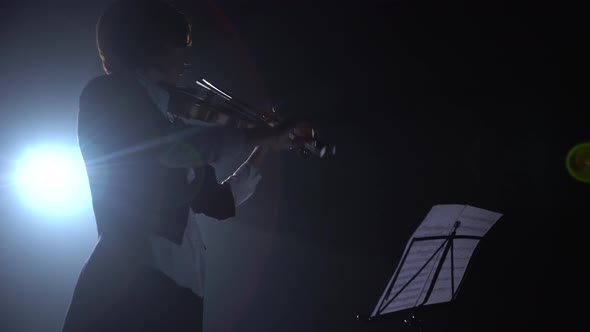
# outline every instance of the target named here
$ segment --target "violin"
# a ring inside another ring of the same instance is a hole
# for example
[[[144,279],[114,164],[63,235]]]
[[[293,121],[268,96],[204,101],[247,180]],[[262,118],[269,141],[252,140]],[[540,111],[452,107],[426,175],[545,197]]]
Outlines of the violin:
[[[196,81],[197,85],[189,88],[166,86],[162,86],[170,93],[169,112],[174,118],[179,118],[183,120],[197,120],[212,124],[235,128],[254,128],[264,126],[274,128],[280,127],[284,120],[277,113],[273,107],[270,113],[257,110],[246,103],[222,91],[204,79],[200,82]],[[293,143],[299,142],[295,151],[302,157],[314,156],[320,158],[335,154],[335,146],[326,144],[320,141],[316,132],[313,128],[305,128],[290,132],[289,137]]]

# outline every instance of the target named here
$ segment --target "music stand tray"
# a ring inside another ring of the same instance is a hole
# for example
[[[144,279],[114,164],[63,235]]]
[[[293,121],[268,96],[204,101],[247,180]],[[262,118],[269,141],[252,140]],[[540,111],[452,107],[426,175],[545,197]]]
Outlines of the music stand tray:
[[[473,253],[480,241],[503,214],[482,209],[467,205],[447,204],[433,206],[407,243],[401,259],[383,294],[368,320],[390,313],[437,303],[451,302],[457,295]]]

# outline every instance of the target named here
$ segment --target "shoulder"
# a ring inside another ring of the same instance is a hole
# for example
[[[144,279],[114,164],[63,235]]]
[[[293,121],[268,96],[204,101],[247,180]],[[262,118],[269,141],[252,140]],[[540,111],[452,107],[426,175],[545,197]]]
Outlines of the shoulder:
[[[98,128],[109,128],[109,130],[125,125],[132,122],[139,118],[145,118],[143,110],[147,107],[145,93],[139,88],[139,84],[132,78],[123,77],[114,75],[102,75],[89,80],[82,90],[79,99],[77,122],[78,122],[78,132],[86,134],[100,129]]]
[[[160,129],[158,119],[155,115],[160,115],[156,112],[151,112],[148,97],[139,84],[133,77],[124,77],[113,75],[101,75],[88,81],[82,90],[79,102],[77,124],[80,145],[100,143],[113,149],[134,144],[158,135]]]
[[[101,75],[90,80],[83,88],[80,98],[81,102],[85,100],[102,98],[108,100],[112,98],[122,97],[129,95],[133,92],[134,82],[130,78],[114,75]]]
[[[82,90],[79,100],[79,114],[89,116],[90,118],[115,115],[119,117],[127,115],[132,116],[149,106],[149,100],[146,93],[137,80],[133,77],[128,76],[106,75],[102,75],[89,80]]]

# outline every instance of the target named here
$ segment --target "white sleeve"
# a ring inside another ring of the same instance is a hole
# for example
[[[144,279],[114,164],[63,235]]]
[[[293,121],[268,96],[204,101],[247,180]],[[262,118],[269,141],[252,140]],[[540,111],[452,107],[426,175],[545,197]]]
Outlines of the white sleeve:
[[[248,162],[244,162],[234,173],[221,183],[229,183],[232,191],[236,207],[244,202],[255,192],[257,185],[261,178],[261,175],[256,167]]]

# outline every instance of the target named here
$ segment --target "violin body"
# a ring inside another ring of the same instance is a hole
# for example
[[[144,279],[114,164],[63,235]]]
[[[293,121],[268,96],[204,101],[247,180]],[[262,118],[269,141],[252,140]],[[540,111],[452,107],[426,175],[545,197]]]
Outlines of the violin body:
[[[249,105],[223,92],[205,80],[201,82],[197,81],[197,86],[190,88],[184,88],[164,86],[170,94],[169,111],[173,117],[188,120],[197,120],[212,124],[235,128],[253,128],[263,126],[275,128],[279,126],[282,122],[274,109],[270,112],[262,112],[254,109]],[[309,130],[294,132],[290,133],[290,137],[293,142],[303,142],[297,151],[303,158],[311,155],[321,158],[328,153],[335,154],[335,147],[320,143],[317,139],[315,129],[309,128]]]

